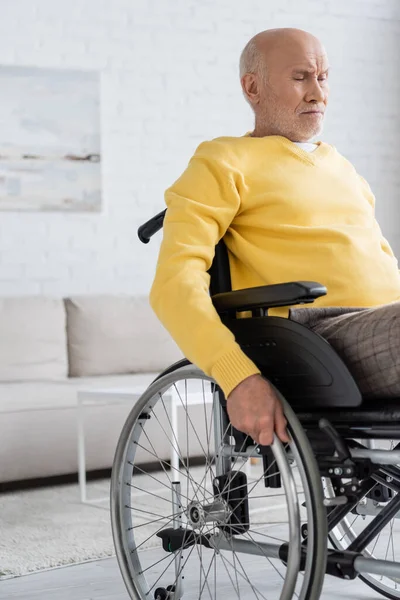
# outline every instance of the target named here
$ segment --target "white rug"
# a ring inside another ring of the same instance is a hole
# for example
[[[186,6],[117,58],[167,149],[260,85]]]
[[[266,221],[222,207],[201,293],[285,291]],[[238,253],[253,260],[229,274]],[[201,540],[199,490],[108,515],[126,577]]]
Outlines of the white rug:
[[[80,503],[78,486],[73,484],[2,494],[0,496],[0,576],[17,576],[40,570],[113,555],[114,551],[111,530],[109,511]],[[102,497],[109,495],[109,479],[88,483],[88,497]]]
[[[72,484],[4,494],[0,495],[0,578],[23,575],[37,571],[112,556],[114,552],[109,511],[109,479],[88,482],[87,494],[88,498],[106,497],[103,508],[80,503],[78,484]],[[155,477],[135,476],[135,484],[130,503],[135,506],[135,522],[139,524],[135,534],[135,542],[143,548],[160,545],[160,539],[153,535],[160,528],[159,519],[150,524],[151,515],[170,515],[171,508],[169,503],[171,496],[170,485],[165,473],[157,473]],[[265,489],[261,483],[262,489],[262,494],[258,495],[256,487],[253,492],[255,499],[251,509],[253,524],[279,524],[282,518],[282,498],[280,493],[277,498],[275,489]],[[202,481],[205,467],[196,467],[190,471],[198,482]],[[258,478],[261,474],[261,465],[252,471],[253,476],[259,470]],[[190,496],[190,489],[183,488],[183,493]]]
[[[61,485],[11,493],[0,494],[0,578],[22,575],[38,571],[115,555],[112,537],[109,508],[109,478],[87,483],[87,500],[106,497],[100,506],[80,503],[78,484]],[[147,524],[137,529],[135,540],[145,548],[161,544],[158,538],[149,534],[159,528],[159,524],[148,525],[149,517],[147,511],[156,510],[166,514],[171,510],[169,504],[157,496],[135,492],[135,506],[137,506],[136,522],[142,522]],[[135,481],[137,486],[164,496],[170,500],[171,493],[165,473],[160,473],[154,480],[144,476],[136,476]],[[199,473],[200,478],[205,468],[200,468]],[[160,483],[168,486],[159,490]]]

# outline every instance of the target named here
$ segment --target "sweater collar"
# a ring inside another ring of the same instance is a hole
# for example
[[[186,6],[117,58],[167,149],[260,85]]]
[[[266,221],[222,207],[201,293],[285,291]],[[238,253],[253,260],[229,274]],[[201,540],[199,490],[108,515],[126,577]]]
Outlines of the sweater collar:
[[[252,137],[251,132],[247,132],[243,137],[246,137],[258,143],[262,144],[267,141],[282,145],[305,162],[315,165],[326,157],[334,148],[330,145],[321,141],[312,142],[318,146],[313,152],[309,152],[300,147],[295,143],[283,136],[278,135],[274,135],[262,137]]]

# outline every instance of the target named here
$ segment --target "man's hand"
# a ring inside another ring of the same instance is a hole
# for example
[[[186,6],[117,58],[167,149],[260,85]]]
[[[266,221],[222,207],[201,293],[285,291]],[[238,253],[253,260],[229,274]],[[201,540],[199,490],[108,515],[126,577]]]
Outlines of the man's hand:
[[[284,416],[282,406],[275,392],[269,383],[260,375],[252,375],[240,383],[229,395],[227,399],[227,409],[231,424],[237,429],[247,434],[257,443],[261,445],[272,445],[274,430],[282,442],[290,442],[286,429],[287,422]]]

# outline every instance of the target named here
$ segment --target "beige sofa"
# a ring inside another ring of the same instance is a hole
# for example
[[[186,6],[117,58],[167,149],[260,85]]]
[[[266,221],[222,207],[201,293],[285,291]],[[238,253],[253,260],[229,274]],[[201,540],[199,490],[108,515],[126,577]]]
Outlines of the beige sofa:
[[[132,386],[144,390],[159,372],[183,356],[154,315],[146,298],[122,296],[84,296],[62,299],[39,297],[0,298],[0,482],[5,482],[73,473],[77,472],[77,389]],[[131,406],[119,405],[85,407],[86,459],[89,471],[111,467],[116,441]],[[159,451],[168,457],[168,449],[163,448]]]

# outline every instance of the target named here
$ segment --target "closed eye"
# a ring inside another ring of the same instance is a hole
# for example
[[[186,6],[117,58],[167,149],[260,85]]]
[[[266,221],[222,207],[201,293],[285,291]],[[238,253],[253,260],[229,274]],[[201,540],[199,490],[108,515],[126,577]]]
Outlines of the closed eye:
[[[305,73],[307,74],[297,75],[292,78],[297,81],[302,81],[306,80],[306,78],[310,76],[310,73]],[[324,81],[328,79],[328,74],[326,73],[322,73],[318,78],[319,81]]]
[[[306,80],[307,79],[303,77],[301,78],[295,77],[294,80],[297,81],[301,82]],[[320,82],[325,82],[327,81],[327,77],[319,77],[318,80]]]

